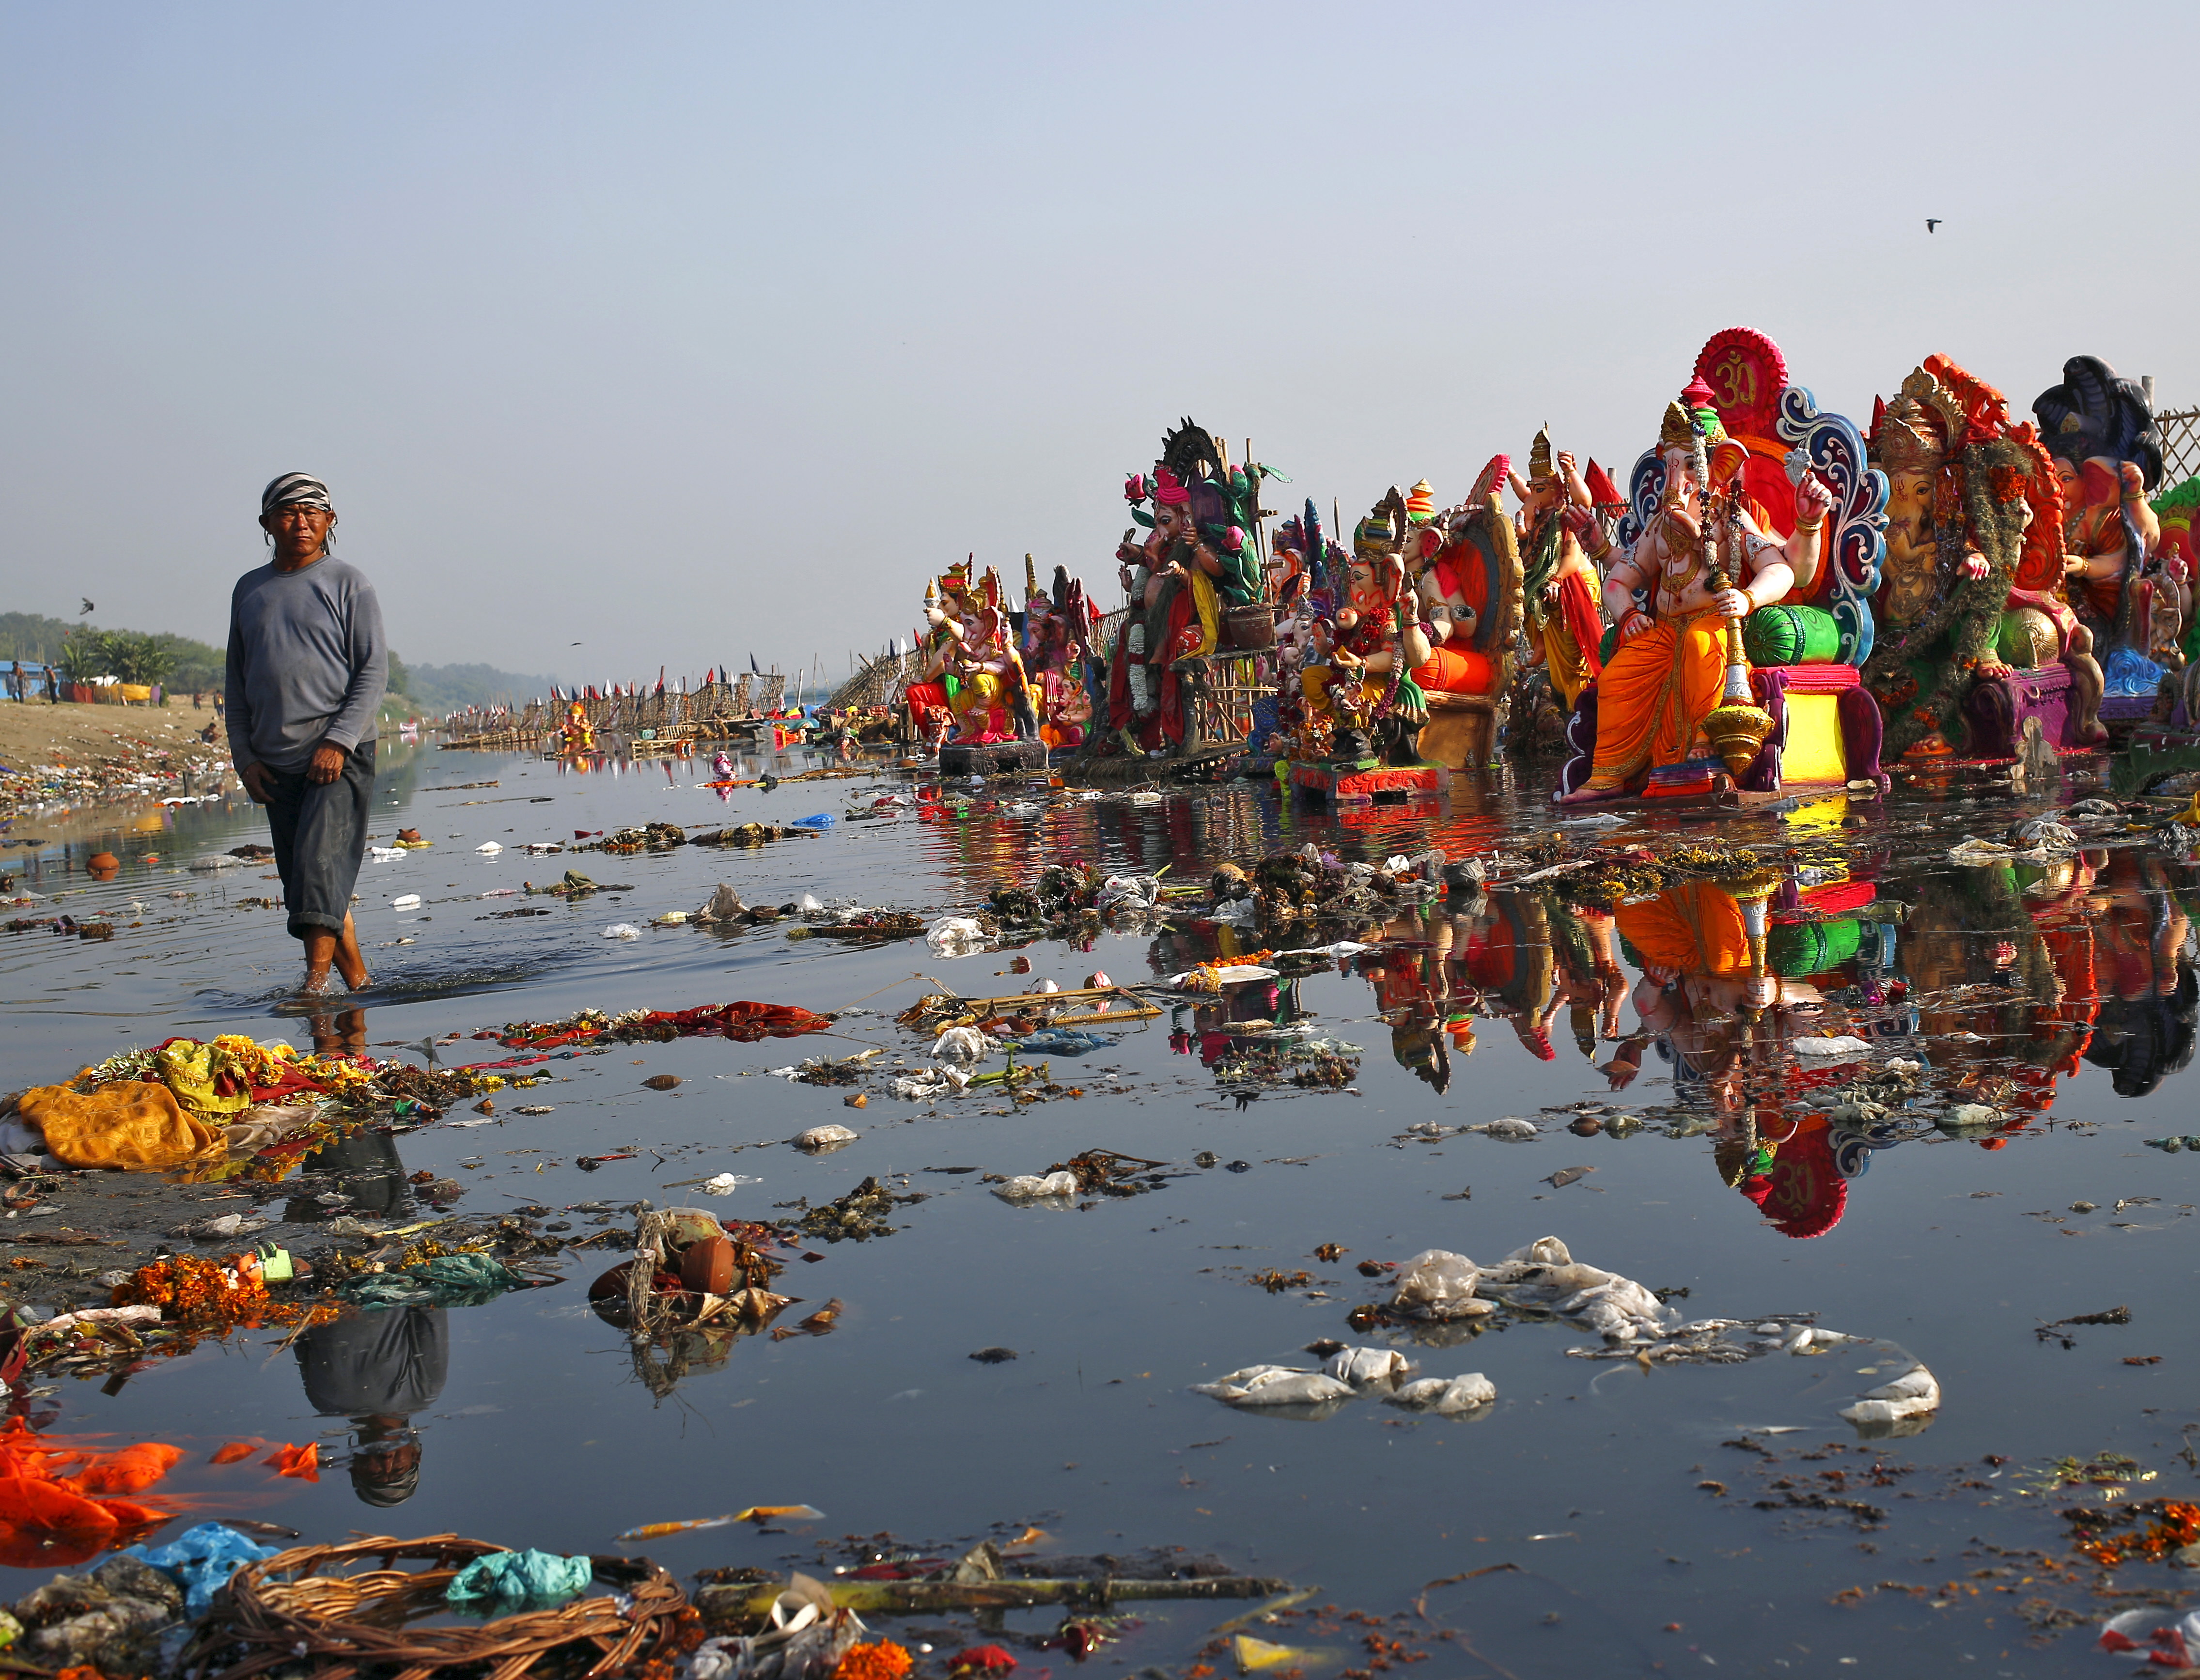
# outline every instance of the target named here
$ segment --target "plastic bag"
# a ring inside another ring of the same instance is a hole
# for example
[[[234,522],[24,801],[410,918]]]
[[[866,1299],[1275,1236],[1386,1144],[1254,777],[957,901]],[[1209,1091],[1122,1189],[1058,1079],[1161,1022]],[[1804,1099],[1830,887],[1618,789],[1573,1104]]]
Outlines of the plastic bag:
[[[963,916],[945,916],[930,925],[926,933],[927,944],[934,955],[947,957],[962,957],[986,948],[989,937],[981,925],[973,918]]]
[[[439,1256],[399,1271],[353,1274],[336,1285],[338,1294],[366,1312],[418,1302],[442,1306],[477,1304],[525,1283],[520,1274],[488,1254],[459,1253]]]
[[[1253,1408],[1277,1405],[1318,1405],[1351,1397],[1355,1391],[1349,1384],[1324,1373],[1295,1367],[1266,1365],[1240,1369],[1208,1384],[1195,1385],[1191,1391],[1214,1397],[1233,1406]]]
[[[961,1026],[948,1028],[940,1034],[929,1052],[933,1057],[974,1062],[983,1059],[998,1047],[996,1042],[974,1027]]]
[[[1868,1391],[1859,1401],[1839,1412],[1841,1418],[1858,1425],[1893,1423],[1938,1412],[1941,1393],[1933,1374],[1921,1362],[1887,1383]]]
[[[226,1585],[236,1570],[245,1564],[274,1556],[278,1548],[258,1544],[234,1529],[217,1522],[207,1522],[186,1531],[173,1542],[153,1549],[141,1544],[123,1548],[124,1554],[137,1558],[178,1583],[184,1589],[184,1610],[193,1617],[205,1613],[215,1592]]]
[[[1103,883],[1096,896],[1096,908],[1103,913],[1119,906],[1138,909],[1152,909],[1157,902],[1160,890],[1159,876],[1151,875],[1110,875]]]
[[[2151,1667],[2182,1670],[2200,1663],[2200,1612],[2189,1613],[2180,1619],[2173,1619],[2172,1613],[2160,1608],[2144,1607],[2124,1611],[2103,1624],[2097,1648],[2106,1653],[2136,1657]]]
[[[1391,1349],[1345,1347],[1327,1357],[1323,1368],[1326,1374],[1356,1388],[1376,1384],[1391,1385],[1404,1379],[1410,1367],[1402,1355]]]
[[[641,937],[640,930],[631,924],[621,922],[609,925],[602,930],[602,938],[623,940],[636,940]]]
[[[459,1571],[446,1589],[446,1601],[455,1605],[480,1600],[524,1601],[545,1608],[564,1602],[585,1589],[593,1578],[594,1566],[588,1556],[567,1556],[531,1549],[491,1554],[474,1560]]]
[[[1386,1398],[1386,1402],[1401,1407],[1452,1414],[1472,1410],[1493,1403],[1497,1396],[1495,1386],[1483,1373],[1475,1373],[1449,1379],[1433,1377],[1407,1382]]]
[[[1014,1203],[1027,1202],[1044,1198],[1073,1197],[1078,1192],[1079,1185],[1074,1174],[1062,1169],[1044,1175],[1019,1175],[1011,1177],[995,1188],[995,1194],[1002,1199]]]
[[[1469,1258],[1448,1250],[1431,1250],[1416,1256],[1399,1269],[1390,1306],[1395,1309],[1413,1317],[1437,1320],[1483,1314],[1495,1310],[1492,1303],[1475,1299],[1480,1270]]]

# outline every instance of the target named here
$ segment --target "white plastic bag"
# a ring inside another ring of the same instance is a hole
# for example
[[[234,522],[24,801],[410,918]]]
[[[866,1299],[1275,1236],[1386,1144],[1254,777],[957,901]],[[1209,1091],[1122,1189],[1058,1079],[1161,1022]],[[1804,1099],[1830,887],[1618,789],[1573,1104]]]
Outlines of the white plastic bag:
[[[1385,1402],[1402,1407],[1431,1409],[1445,1414],[1454,1414],[1475,1409],[1493,1403],[1496,1397],[1495,1387],[1483,1373],[1475,1373],[1449,1379],[1430,1377],[1403,1384]]]
[[[1314,1405],[1351,1397],[1355,1391],[1349,1384],[1324,1373],[1265,1364],[1231,1373],[1213,1383],[1194,1385],[1192,1391],[1214,1397],[1234,1406],[1255,1408],[1273,1405]]]
[[[1110,875],[1103,883],[1096,897],[1096,908],[1103,913],[1119,906],[1138,909],[1150,909],[1157,903],[1160,888],[1159,876],[1151,875]]]
[[[641,937],[640,930],[631,924],[621,922],[611,924],[602,930],[601,937],[617,940],[635,940]]]
[[[958,1026],[945,1029],[929,1051],[933,1057],[972,1062],[981,1060],[998,1048],[997,1042],[974,1027]]]
[[[998,1197],[1013,1203],[1025,1203],[1047,1198],[1066,1198],[1077,1194],[1078,1184],[1074,1174],[1063,1169],[1044,1175],[1019,1175],[1011,1177],[994,1189]]]
[[[1396,1273],[1391,1308],[1413,1317],[1439,1320],[1484,1314],[1495,1310],[1493,1304],[1475,1298],[1481,1271],[1469,1258],[1454,1252],[1431,1249],[1414,1256]]]
[[[1410,1368],[1403,1355],[1392,1349],[1345,1347],[1331,1355],[1323,1365],[1325,1374],[1358,1388],[1375,1384],[1391,1385],[1402,1379]]]
[[[926,931],[927,944],[935,956],[953,958],[968,955],[985,948],[988,942],[988,937],[980,923],[968,916],[945,916],[933,923]]]

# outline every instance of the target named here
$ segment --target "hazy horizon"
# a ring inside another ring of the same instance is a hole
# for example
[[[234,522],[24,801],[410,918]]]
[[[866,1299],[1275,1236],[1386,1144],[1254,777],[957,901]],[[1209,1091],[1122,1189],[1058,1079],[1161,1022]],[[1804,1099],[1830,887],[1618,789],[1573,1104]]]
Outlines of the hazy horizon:
[[[1186,413],[1293,477],[1267,502],[1359,510],[1420,476],[1455,500],[1492,453],[1523,454],[1537,424],[1618,471],[1647,444],[1706,337],[1736,324],[1765,331],[1825,407],[1858,418],[1936,350],[2003,389],[2021,415],[2079,352],[2155,379],[2162,407],[2200,404],[2200,352],[2180,288],[2197,238],[2162,192],[2177,167],[2155,123],[2103,132],[2130,60],[2177,64],[2200,38],[2192,8],[2131,6],[2099,47],[2066,9],[2016,6],[1707,14],[1620,8],[803,9],[385,6],[344,12],[218,4],[166,9],[2,7],[5,195],[16,237],[0,283],[9,351],[3,608],[127,623],[219,641],[231,582],[265,557],[254,522],[260,485],[284,469],[325,476],[342,518],[336,550],[368,571],[405,658],[621,681],[823,656],[827,676],[915,625],[924,578],[972,552],[1018,581],[1027,550],[1114,605],[1122,475],[1150,464],[1163,429]]]

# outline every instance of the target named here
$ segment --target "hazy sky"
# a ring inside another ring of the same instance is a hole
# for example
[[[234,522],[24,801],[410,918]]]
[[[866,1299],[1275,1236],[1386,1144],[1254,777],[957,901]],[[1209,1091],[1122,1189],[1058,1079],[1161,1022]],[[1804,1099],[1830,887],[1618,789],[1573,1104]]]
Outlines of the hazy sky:
[[[40,611],[219,639],[231,581],[261,559],[257,491],[278,470],[324,475],[342,517],[337,551],[369,571],[401,653],[602,682],[758,657],[789,666],[910,633],[925,574],[957,560],[1065,562],[1111,606],[1122,475],[1150,464],[1164,426],[1187,413],[1294,476],[1268,495],[1364,510],[1388,483],[1427,475],[1447,500],[1548,419],[1562,445],[1621,467],[1645,445],[1708,334],[1738,323],[1767,331],[1824,405],[1859,417],[1928,352],[1950,354],[2027,409],[2073,353],[2153,376],[2164,407],[2200,403],[2191,277],[2199,257],[2174,70],[2200,45],[2200,7],[2122,5],[2098,29],[2068,6],[592,5],[0,4],[0,609]]]

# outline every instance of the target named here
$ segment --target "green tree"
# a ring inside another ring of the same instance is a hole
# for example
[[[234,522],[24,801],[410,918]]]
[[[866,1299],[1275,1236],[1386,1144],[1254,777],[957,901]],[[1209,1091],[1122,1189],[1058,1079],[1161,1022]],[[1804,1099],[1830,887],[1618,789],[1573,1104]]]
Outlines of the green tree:
[[[64,640],[59,654],[55,661],[65,681],[73,683],[86,683],[97,677],[112,674],[112,640],[107,634],[88,625],[73,628]]]
[[[175,664],[174,653],[157,636],[138,632],[121,631],[108,633],[108,669],[122,682],[150,686],[161,684]]]
[[[392,694],[410,694],[410,674],[401,658],[392,649],[388,655],[387,692]]]

